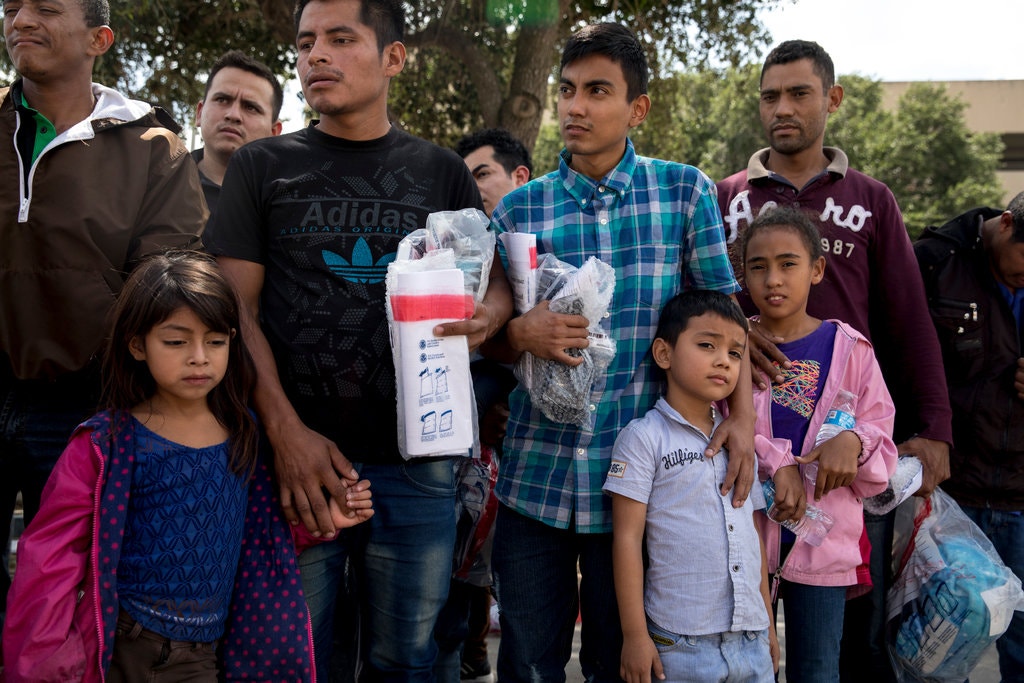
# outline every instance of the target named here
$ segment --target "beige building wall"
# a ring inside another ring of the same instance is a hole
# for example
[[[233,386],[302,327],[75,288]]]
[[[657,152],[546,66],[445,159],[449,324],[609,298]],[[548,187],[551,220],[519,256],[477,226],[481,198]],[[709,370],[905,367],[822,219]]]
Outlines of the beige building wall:
[[[1006,146],[1001,169],[996,173],[1004,189],[1004,202],[1008,202],[1013,196],[1024,190],[1024,80],[992,80],[988,81],[957,81],[935,82],[946,86],[950,93],[957,96],[966,103],[965,120],[970,129],[979,132],[994,132],[1001,135]],[[911,82],[882,82],[883,106],[890,110],[895,109],[899,99],[910,86]]]

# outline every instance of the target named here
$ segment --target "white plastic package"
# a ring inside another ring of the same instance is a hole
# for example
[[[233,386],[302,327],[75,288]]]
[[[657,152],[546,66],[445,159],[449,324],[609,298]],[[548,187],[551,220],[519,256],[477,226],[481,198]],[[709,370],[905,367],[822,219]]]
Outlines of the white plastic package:
[[[386,283],[386,302],[391,346],[395,365],[398,412],[397,426],[399,450],[405,459],[446,455],[470,455],[476,447],[478,431],[476,409],[469,364],[469,350],[466,336],[436,337],[432,330],[437,324],[472,318],[476,303],[484,298],[494,254],[495,236],[487,230],[489,220],[478,209],[429,214],[426,228],[413,232],[401,241],[396,260],[389,264]]]

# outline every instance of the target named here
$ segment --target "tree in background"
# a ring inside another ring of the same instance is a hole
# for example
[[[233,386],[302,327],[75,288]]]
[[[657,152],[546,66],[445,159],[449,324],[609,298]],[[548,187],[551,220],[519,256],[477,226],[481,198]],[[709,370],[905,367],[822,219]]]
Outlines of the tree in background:
[[[412,56],[402,76],[393,82],[392,112],[410,132],[449,146],[465,132],[481,126],[506,128],[533,150],[540,129],[543,112],[552,103],[549,87],[564,39],[577,27],[596,20],[618,20],[636,31],[645,45],[655,74],[685,65],[705,64],[712,58],[728,63],[737,63],[764,45],[768,37],[756,14],[778,0],[447,0],[426,0],[411,5],[409,36],[406,41]]]
[[[564,40],[573,29],[592,20],[616,20],[632,28],[643,39],[656,74],[685,65],[700,65],[711,59],[734,64],[765,45],[768,37],[756,14],[779,0],[419,0],[406,3],[409,28],[406,41],[411,56],[405,72],[393,82],[392,115],[407,130],[443,145],[451,145],[464,133],[483,126],[504,126],[532,148],[548,103],[548,86]],[[189,120],[196,102],[200,101],[207,68],[227,49],[243,49],[269,64],[281,77],[294,78],[293,0],[111,0],[112,26],[117,37],[113,50],[99,63],[97,78],[137,97],[164,105],[181,120]]]
[[[504,126],[532,147],[538,174],[556,167],[561,146],[556,126],[541,127],[542,114],[554,101],[552,85],[562,41],[574,28],[591,21],[615,19],[634,29],[648,49],[653,69],[651,114],[633,138],[641,154],[693,163],[717,180],[743,167],[752,152],[766,145],[757,115],[758,65],[711,68],[709,63],[737,64],[756,56],[769,39],[756,15],[779,0],[424,0],[408,4],[410,58],[403,74],[393,82],[392,117],[412,133],[449,147],[464,133],[483,126]],[[843,76],[847,97],[829,124],[826,143],[844,148],[855,167],[886,182],[896,195],[912,235],[973,205],[1000,205],[1001,192],[995,173],[1003,147],[996,134],[970,134],[963,119],[966,105],[937,85],[917,84],[908,89],[895,113],[881,109],[881,84],[860,76]],[[294,76],[292,0],[111,0],[115,46],[100,62],[96,79],[171,109],[180,121],[189,121],[203,89],[207,69],[225,50],[235,48],[249,51],[287,79]]]
[[[951,217],[976,206],[1003,206],[1003,191],[996,175],[1004,145],[996,133],[973,133],[968,130],[964,116],[967,105],[959,98],[950,96],[944,85],[916,82],[901,97],[896,112],[884,112],[887,124],[882,136],[865,129],[860,140],[864,156],[863,169],[872,176],[885,180],[897,198],[911,237],[916,238],[926,225],[940,225]]]
[[[294,78],[294,34],[290,0],[219,0],[214,3],[203,0],[110,0],[112,27],[115,33],[114,47],[97,63],[96,81],[114,86],[135,97],[159,104],[171,111],[180,122],[191,122],[197,102],[201,100],[209,68],[221,54],[231,49],[240,49],[268,64],[275,73],[286,78]]]

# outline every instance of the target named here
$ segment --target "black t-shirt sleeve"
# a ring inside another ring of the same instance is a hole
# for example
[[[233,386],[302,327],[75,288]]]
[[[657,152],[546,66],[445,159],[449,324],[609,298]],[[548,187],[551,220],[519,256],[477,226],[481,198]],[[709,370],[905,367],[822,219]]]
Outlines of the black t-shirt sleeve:
[[[250,150],[242,148],[234,153],[229,163],[221,189],[217,210],[212,216],[204,234],[204,241],[209,252],[216,256],[226,256],[259,263],[266,263],[267,241],[263,211],[265,189],[255,176],[255,171],[260,165]]]
[[[458,210],[468,208],[475,208],[484,211],[482,200],[477,183],[463,160],[457,157],[459,163],[455,166],[452,192],[455,204],[450,210]]]

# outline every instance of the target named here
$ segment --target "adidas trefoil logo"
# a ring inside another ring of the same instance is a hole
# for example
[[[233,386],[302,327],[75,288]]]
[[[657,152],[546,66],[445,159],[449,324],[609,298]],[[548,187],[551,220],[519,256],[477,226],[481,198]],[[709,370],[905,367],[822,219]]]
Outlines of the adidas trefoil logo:
[[[388,264],[395,259],[395,253],[387,254],[374,263],[372,253],[365,239],[360,237],[353,248],[350,261],[339,255],[329,250],[322,250],[322,256],[325,263],[333,274],[350,282],[366,284],[378,283],[385,280]]]

